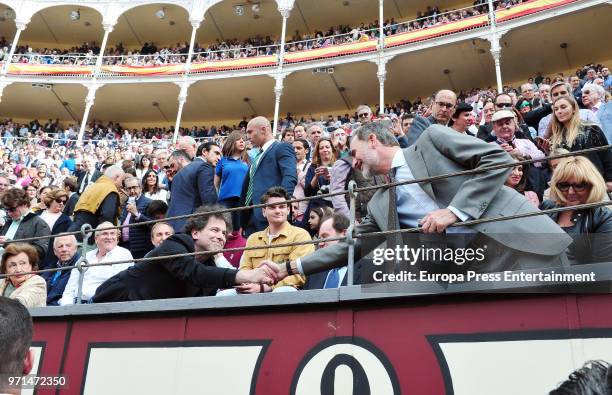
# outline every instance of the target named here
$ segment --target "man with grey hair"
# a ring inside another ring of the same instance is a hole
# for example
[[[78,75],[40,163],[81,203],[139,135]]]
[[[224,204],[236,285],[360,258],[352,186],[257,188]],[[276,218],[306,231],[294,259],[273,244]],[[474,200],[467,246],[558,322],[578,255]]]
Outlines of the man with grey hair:
[[[59,269],[65,267],[74,266],[81,256],[77,251],[77,241],[74,235],[56,237],[53,241],[53,250],[58,259],[54,267]],[[59,301],[62,296],[66,286],[70,277],[70,270],[60,270],[53,272],[46,272],[41,274],[47,284],[47,306],[55,306],[59,305]],[[49,268],[40,268],[44,270]]]
[[[377,238],[359,238],[356,242],[356,259],[360,259],[383,244],[392,249],[403,244],[417,248],[424,244],[433,242],[447,246],[487,246],[484,260],[471,261],[466,269],[488,272],[557,266],[561,264],[564,251],[572,241],[558,225],[546,216],[536,216],[447,229],[459,221],[494,218],[531,212],[535,209],[522,194],[504,185],[511,168],[488,170],[484,168],[513,163],[511,157],[497,145],[466,137],[445,126],[433,125],[426,129],[414,146],[401,150],[390,128],[376,122],[357,129],[351,142],[353,165],[367,176],[390,174],[393,181],[409,181],[469,170],[483,169],[483,171],[429,182],[406,184],[395,187],[378,189],[368,205],[368,216],[355,228],[357,235],[397,229],[420,228],[421,232]],[[345,265],[348,254],[348,246],[344,241],[315,252],[280,268],[279,277],[298,273],[307,275]],[[396,259],[382,259],[385,273],[399,273]],[[444,266],[437,266],[437,270],[452,272],[460,268],[449,262]],[[432,262],[422,261],[415,262],[416,268],[424,268]],[[445,233],[445,238],[425,234]],[[371,282],[376,278],[367,278],[362,275],[362,281]],[[451,240],[449,233],[461,233]],[[412,270],[413,263],[404,261]]]
[[[604,133],[609,142],[612,142],[612,102],[605,102],[605,98],[606,94],[604,89],[602,86],[595,84],[586,84],[582,89],[582,102],[585,108],[595,114]]]
[[[177,146],[177,150],[182,150],[186,152],[190,159],[191,160],[195,159],[197,149],[197,145],[196,140],[189,136],[183,136],[178,139]]]
[[[407,145],[412,146],[420,136],[429,126],[437,124],[447,126],[454,112],[457,101],[457,96],[453,91],[444,89],[437,92],[432,103],[431,115],[426,118],[421,116],[416,116],[408,132],[407,139]]]
[[[311,152],[313,151],[316,146],[316,145],[323,136],[324,132],[323,127],[318,123],[312,123],[308,125],[307,132],[307,138],[311,148]]]
[[[373,116],[372,111],[370,107],[366,105],[359,105],[356,110],[357,118],[361,125],[365,125],[367,123],[372,122]]]
[[[74,210],[74,221],[67,231],[75,231],[80,230],[82,225],[86,223],[94,227],[103,222],[118,223],[120,202],[119,189],[122,185],[125,174],[121,168],[116,166],[109,166],[93,185],[92,183],[79,198]]]
[[[551,98],[550,94],[551,86],[547,84],[541,84],[538,89],[538,91],[540,99],[540,104],[550,104],[551,102]]]
[[[71,270],[69,279],[58,305],[67,305],[74,304],[89,303],[98,288],[103,282],[133,265],[133,257],[130,251],[118,245],[120,231],[114,228],[113,224],[109,222],[102,222],[96,229],[94,234],[95,242],[97,248],[86,253],[85,258],[89,264],[119,261],[125,262],[111,265],[104,265],[88,267],[86,271],[82,273],[76,268]],[[82,295],[78,294],[79,277],[83,276]]]

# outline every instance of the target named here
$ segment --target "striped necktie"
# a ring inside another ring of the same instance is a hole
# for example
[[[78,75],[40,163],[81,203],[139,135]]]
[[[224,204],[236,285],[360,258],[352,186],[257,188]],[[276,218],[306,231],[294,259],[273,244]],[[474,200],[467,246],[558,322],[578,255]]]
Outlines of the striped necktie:
[[[252,197],[253,191],[254,179],[254,175],[257,168],[259,159],[262,153],[263,153],[263,149],[260,149],[259,151],[253,160],[251,167],[249,171],[249,180],[247,192],[246,194],[245,205],[250,205]]]

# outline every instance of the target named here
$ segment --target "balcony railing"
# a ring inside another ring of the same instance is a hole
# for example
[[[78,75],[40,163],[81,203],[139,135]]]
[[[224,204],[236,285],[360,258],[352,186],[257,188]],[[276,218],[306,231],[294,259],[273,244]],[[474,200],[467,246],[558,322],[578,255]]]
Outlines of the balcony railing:
[[[279,60],[279,44],[263,46],[230,47],[193,53],[191,64],[187,65],[188,54],[162,52],[152,55],[136,55],[104,56],[98,77],[141,76],[152,76],[186,74],[200,74],[220,71],[277,67]],[[454,10],[449,12],[384,26],[384,48],[393,48],[490,26],[487,4]],[[285,50],[284,63],[292,64],[378,51],[379,45],[379,28],[361,30],[356,28],[349,33],[286,43]],[[96,55],[63,55],[15,54],[8,70],[8,75],[89,76],[94,76]],[[552,9],[579,0],[531,0],[510,7],[496,10],[496,20],[500,24],[510,20]],[[500,0],[496,0],[495,5],[499,4]]]

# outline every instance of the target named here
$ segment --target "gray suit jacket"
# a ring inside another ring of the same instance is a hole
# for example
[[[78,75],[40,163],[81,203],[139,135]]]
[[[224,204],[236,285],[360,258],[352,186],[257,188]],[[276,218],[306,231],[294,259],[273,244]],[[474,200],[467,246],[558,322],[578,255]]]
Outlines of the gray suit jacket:
[[[509,163],[513,159],[496,144],[490,144],[440,125],[432,125],[426,129],[414,145],[403,150],[407,162],[415,178],[419,179],[462,171]],[[500,217],[538,210],[523,195],[503,185],[512,168],[505,168],[470,175],[458,176],[420,184],[424,191],[441,207],[453,206],[475,219]],[[472,229],[491,238],[502,245],[519,252],[544,256],[556,256],[563,253],[571,242],[571,238],[554,222],[546,215],[474,225]],[[347,244],[342,242],[317,251],[301,259],[302,267],[306,275],[347,264]],[[356,233],[366,233],[388,230],[389,202],[389,193],[387,189],[379,189],[368,204],[368,215],[356,228]],[[379,246],[384,240],[373,238],[358,238],[356,242],[356,260],[364,256]]]

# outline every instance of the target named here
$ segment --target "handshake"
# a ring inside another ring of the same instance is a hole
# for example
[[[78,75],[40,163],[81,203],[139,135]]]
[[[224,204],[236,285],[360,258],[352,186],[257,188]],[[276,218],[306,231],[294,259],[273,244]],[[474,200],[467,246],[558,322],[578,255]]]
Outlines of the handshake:
[[[236,276],[235,282],[238,284],[244,284],[251,283],[271,286],[282,280],[286,277],[293,274],[297,274],[298,272],[295,265],[295,262],[279,264],[278,264],[268,260],[262,262],[256,269],[250,270],[239,270]],[[291,273],[286,272],[288,265],[291,269]]]

